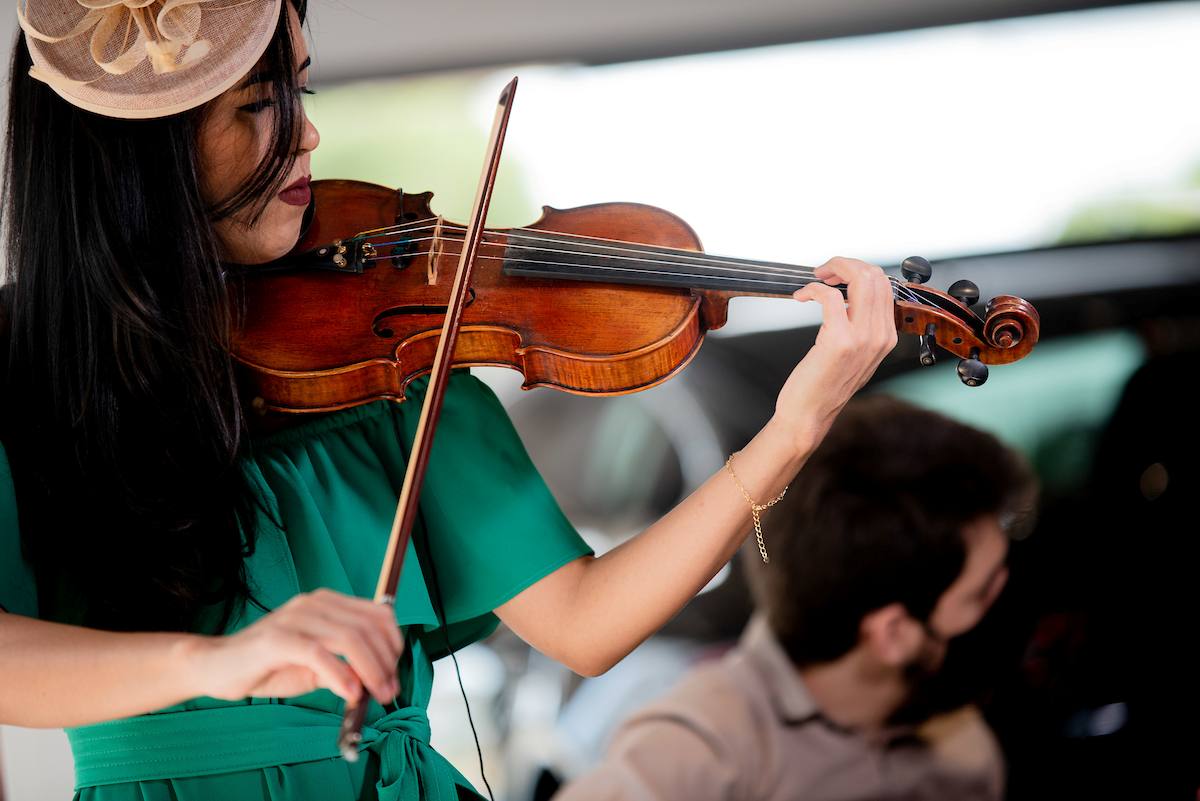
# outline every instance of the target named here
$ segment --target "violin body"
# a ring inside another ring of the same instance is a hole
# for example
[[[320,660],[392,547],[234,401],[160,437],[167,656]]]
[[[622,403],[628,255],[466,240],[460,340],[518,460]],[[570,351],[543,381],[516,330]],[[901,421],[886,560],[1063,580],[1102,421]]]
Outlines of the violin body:
[[[563,210],[545,207],[541,219],[521,229],[488,229],[474,270],[452,366],[504,366],[521,371],[526,389],[541,385],[590,396],[626,394],[653,386],[678,373],[697,354],[705,332],[725,324],[729,298],[740,295],[787,296],[804,284],[795,267],[706,256],[689,224],[663,209],[632,203],[608,203]],[[430,208],[431,193],[409,194],[361,181],[314,181],[312,218],[292,254],[279,262],[234,272],[229,281],[236,315],[231,348],[250,407],[259,412],[326,412],[385,398],[402,402],[407,385],[431,369],[462,247],[462,227],[436,216]],[[920,335],[976,365],[1013,362],[1028,353],[1038,338],[1038,314],[1028,302],[1011,296],[993,298],[982,317],[955,298],[919,284],[895,282],[897,330]]]
[[[330,411],[386,397],[401,402],[407,384],[430,370],[459,256],[455,245],[378,260],[358,273],[327,270],[245,271],[237,282],[243,308],[254,310],[239,322],[233,350],[254,408],[290,412]],[[609,395],[629,393],[658,384],[682,369],[697,352],[705,331],[724,325],[727,301],[720,292],[505,276],[498,260],[482,260],[477,265],[453,361],[454,366],[504,366],[522,372],[526,389],[542,385],[582,394]],[[429,208],[431,193],[412,195],[362,182],[334,180],[312,182],[316,214],[295,251],[302,254],[365,230],[436,217]],[[664,210],[637,204],[611,203],[560,211],[546,207],[542,218],[527,228],[700,251],[699,239],[687,223]],[[338,208],[337,216],[321,213],[326,208]]]

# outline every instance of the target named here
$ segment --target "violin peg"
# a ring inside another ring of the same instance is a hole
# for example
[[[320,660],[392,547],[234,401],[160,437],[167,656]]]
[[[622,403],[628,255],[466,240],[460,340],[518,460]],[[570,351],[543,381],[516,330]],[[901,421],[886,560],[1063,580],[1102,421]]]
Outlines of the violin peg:
[[[947,291],[949,295],[965,305],[970,307],[977,303],[980,297],[980,292],[978,286],[972,282],[966,279],[957,281],[950,286]]]
[[[920,349],[919,360],[920,364],[927,367],[936,364],[936,355],[934,349],[937,345],[936,334],[936,324],[931,323],[926,326],[925,334],[919,336]]]
[[[919,256],[905,258],[901,265],[901,271],[906,280],[912,283],[923,284],[927,282],[932,275],[932,266],[928,260]]]
[[[973,347],[970,358],[961,360],[958,366],[957,371],[961,381],[968,387],[978,387],[986,382],[989,374],[988,367],[978,359],[979,350]]]

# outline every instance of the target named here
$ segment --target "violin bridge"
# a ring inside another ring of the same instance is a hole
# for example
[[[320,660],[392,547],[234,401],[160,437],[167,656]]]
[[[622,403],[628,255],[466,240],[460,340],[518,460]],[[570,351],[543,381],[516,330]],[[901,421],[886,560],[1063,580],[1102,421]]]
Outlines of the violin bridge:
[[[442,235],[444,220],[443,215],[438,215],[432,235],[431,245],[429,251],[427,270],[427,281],[429,285],[436,285],[438,280],[438,264],[443,251],[443,242]]]

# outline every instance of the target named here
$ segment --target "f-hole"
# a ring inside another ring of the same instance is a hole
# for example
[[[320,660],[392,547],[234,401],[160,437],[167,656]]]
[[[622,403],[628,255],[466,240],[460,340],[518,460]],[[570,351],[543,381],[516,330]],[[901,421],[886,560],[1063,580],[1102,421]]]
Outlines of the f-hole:
[[[378,314],[374,319],[372,325],[372,331],[376,336],[387,339],[394,338],[395,334],[390,322],[398,318],[409,316],[434,315],[444,318],[448,311],[448,305],[408,305],[392,307]],[[464,309],[472,305],[476,297],[474,288],[469,288],[467,297],[464,303]]]

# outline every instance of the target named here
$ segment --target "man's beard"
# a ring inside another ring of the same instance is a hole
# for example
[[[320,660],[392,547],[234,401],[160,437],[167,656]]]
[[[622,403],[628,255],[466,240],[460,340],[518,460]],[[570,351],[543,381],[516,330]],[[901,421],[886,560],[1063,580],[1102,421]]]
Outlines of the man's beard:
[[[887,718],[890,725],[916,725],[938,714],[956,709],[976,699],[983,688],[981,678],[990,672],[985,666],[988,655],[985,649],[977,648],[979,638],[968,635],[945,639],[926,627],[927,644],[913,661],[903,669],[903,678],[909,688],[906,700]]]

